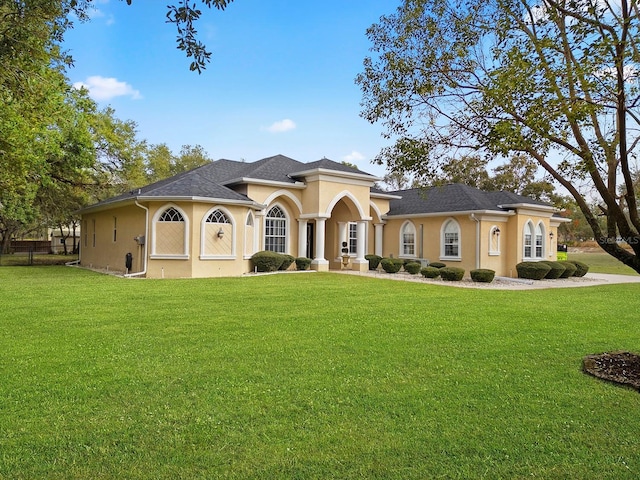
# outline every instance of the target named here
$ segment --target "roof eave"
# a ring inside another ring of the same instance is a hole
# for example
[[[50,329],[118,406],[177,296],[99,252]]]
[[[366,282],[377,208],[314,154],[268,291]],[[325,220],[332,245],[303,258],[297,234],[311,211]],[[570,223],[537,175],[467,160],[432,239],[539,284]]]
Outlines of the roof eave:
[[[295,189],[302,189],[306,188],[305,182],[293,181],[293,183],[288,182],[260,179],[248,177],[242,177],[234,179],[221,183],[221,185],[226,186],[238,185],[243,184],[255,184],[269,186],[279,187],[283,187]]]
[[[410,218],[427,217],[450,216],[468,215],[472,214],[479,215],[489,215],[508,216],[512,216],[516,214],[514,211],[492,210],[488,210],[475,210],[453,211],[433,212],[390,215],[383,215],[382,219],[391,218]]]
[[[321,174],[325,175],[329,175],[348,178],[371,181],[374,182],[382,180],[382,178],[376,177],[372,175],[366,173],[350,172],[329,169],[323,168],[316,168],[288,174],[291,177],[304,177]]]

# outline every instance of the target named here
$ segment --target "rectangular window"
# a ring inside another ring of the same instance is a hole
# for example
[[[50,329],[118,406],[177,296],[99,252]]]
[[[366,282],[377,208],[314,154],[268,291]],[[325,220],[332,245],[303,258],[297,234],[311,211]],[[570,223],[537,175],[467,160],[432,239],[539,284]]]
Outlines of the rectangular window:
[[[83,228],[84,243],[84,247],[87,247],[88,245],[88,227],[87,222],[85,219],[83,222],[82,230]]]
[[[543,255],[543,240],[542,235],[536,235],[536,244],[535,248],[536,256],[537,258],[541,258]]]
[[[459,253],[458,252],[458,233],[450,232],[452,233],[445,233],[445,246],[444,244],[445,250],[445,256],[450,257],[458,257]]]
[[[92,219],[92,230],[93,228],[92,237],[92,247],[96,247],[96,220],[94,219]]]
[[[525,233],[524,252],[524,257],[527,258],[531,258],[532,256],[532,235],[527,233],[526,235]]]
[[[415,233],[403,233],[403,255],[415,256]]]
[[[265,227],[265,250],[281,253],[285,253],[286,239],[286,223],[285,219],[279,219],[276,218],[272,219],[267,219]]]
[[[113,242],[115,243],[117,240],[117,217],[114,217],[113,220],[114,220],[113,229]]]
[[[349,237],[348,242],[349,250],[349,254],[356,255],[357,253],[357,223],[349,223]]]

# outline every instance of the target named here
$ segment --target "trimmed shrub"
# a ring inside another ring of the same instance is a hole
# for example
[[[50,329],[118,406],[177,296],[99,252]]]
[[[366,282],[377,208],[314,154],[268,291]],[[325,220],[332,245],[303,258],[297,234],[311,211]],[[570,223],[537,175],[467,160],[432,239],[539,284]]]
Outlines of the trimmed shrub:
[[[555,279],[559,278],[565,273],[566,267],[559,262],[553,261],[543,261],[539,263],[547,264],[550,268],[549,272],[545,276],[546,279]]]
[[[577,277],[581,277],[585,276],[589,269],[589,266],[583,262],[577,261],[568,260],[569,263],[571,263],[576,266],[576,270],[573,276]]]
[[[279,270],[286,270],[294,263],[295,259],[293,256],[286,254],[283,255],[284,259],[282,264],[279,268]]]
[[[475,269],[470,271],[471,278],[474,282],[487,283],[491,283],[495,276],[495,271],[490,269]]]
[[[423,267],[420,271],[421,274],[426,278],[436,278],[441,275],[440,274],[440,269],[430,266],[426,266],[428,267]]]
[[[465,271],[464,269],[456,267],[444,267],[439,269],[442,279],[448,281],[459,281],[463,278]]]
[[[400,259],[392,258],[383,258],[380,263],[385,272],[390,273],[397,273],[402,267],[404,262]]]
[[[419,273],[421,269],[421,264],[417,262],[413,261],[409,262],[404,265],[404,270],[410,274],[415,275]]]
[[[560,261],[562,262],[558,262],[566,268],[565,272],[559,277],[561,278],[568,278],[574,275],[577,270],[577,266],[570,262],[566,261]]]
[[[439,262],[430,262],[428,266],[440,269],[441,268],[445,268],[446,266],[446,264]]]
[[[297,270],[302,271],[308,270],[312,261],[312,259],[305,257],[299,257],[295,259],[295,261]]]
[[[519,278],[536,280],[540,280],[544,278],[550,270],[552,268],[547,264],[540,262],[536,262],[526,261],[517,264],[516,268]]]
[[[383,258],[379,256],[374,254],[369,254],[365,255],[365,259],[367,259],[369,263],[369,270],[376,270],[378,267],[382,259]]]
[[[251,258],[254,268],[259,272],[268,272],[277,271],[281,266],[285,260],[284,255],[275,252],[267,251],[262,251],[254,254]]]

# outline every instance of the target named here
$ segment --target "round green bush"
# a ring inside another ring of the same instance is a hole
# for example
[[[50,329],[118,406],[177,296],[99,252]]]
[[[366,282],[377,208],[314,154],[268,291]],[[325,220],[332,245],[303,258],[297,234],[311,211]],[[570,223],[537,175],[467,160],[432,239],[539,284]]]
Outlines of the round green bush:
[[[440,269],[430,266],[426,266],[428,267],[423,267],[420,271],[421,274],[426,278],[436,278],[441,275],[440,274]]]
[[[368,254],[364,256],[367,261],[368,259],[369,265],[369,270],[376,270],[378,267],[382,259],[383,258],[379,256],[374,254]]]
[[[413,261],[409,262],[404,265],[404,270],[410,274],[415,275],[419,273],[421,269],[421,264],[417,262]]]
[[[585,276],[589,269],[588,265],[582,262],[573,260],[568,260],[568,263],[569,262],[576,266],[576,270],[573,276],[577,277],[581,277]]]
[[[279,268],[279,270],[286,270],[294,263],[295,259],[293,256],[286,254],[283,255],[284,259],[283,262]]]
[[[464,269],[456,267],[444,267],[440,269],[440,275],[443,280],[450,281],[459,281],[463,278],[465,271]]]
[[[383,258],[380,263],[385,272],[390,273],[397,273],[402,267],[404,263],[403,260],[394,258]]]
[[[268,272],[277,271],[281,266],[285,260],[284,255],[275,252],[267,251],[262,251],[254,254],[251,258],[254,268],[259,272]]]
[[[546,279],[555,279],[559,278],[565,273],[566,267],[559,262],[551,261],[543,261],[539,263],[547,264],[550,268],[549,272],[545,276]]]
[[[541,262],[536,262],[526,261],[517,264],[516,268],[519,278],[536,280],[540,280],[544,278],[552,267]]]
[[[491,283],[495,276],[495,271],[490,269],[475,269],[470,271],[471,278],[474,282],[487,283]]]
[[[446,266],[446,264],[439,262],[432,262],[428,264],[430,265],[429,266],[440,269],[441,268],[445,268]]]
[[[308,270],[312,261],[310,258],[304,257],[297,257],[295,260],[297,270],[302,271]]]
[[[577,266],[570,262],[566,261],[560,261],[562,262],[558,262],[566,268],[565,272],[559,277],[561,278],[568,278],[574,275],[577,270]]]

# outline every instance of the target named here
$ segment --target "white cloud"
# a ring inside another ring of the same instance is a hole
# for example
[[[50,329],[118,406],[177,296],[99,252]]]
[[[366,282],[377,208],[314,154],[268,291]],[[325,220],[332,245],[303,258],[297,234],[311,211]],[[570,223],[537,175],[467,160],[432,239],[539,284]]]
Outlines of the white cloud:
[[[297,126],[292,120],[288,119],[282,119],[284,120],[277,121],[270,125],[266,130],[272,133],[280,133],[295,129]]]
[[[345,161],[353,163],[360,161],[365,160],[365,156],[359,152],[357,151],[352,151],[351,153],[343,157],[342,160]]]
[[[76,82],[73,86],[78,89],[83,88],[87,89],[91,98],[97,101],[109,100],[116,97],[123,96],[128,96],[135,100],[142,99],[140,92],[127,83],[119,81],[115,78],[98,76],[90,76],[83,82]]]

